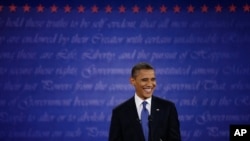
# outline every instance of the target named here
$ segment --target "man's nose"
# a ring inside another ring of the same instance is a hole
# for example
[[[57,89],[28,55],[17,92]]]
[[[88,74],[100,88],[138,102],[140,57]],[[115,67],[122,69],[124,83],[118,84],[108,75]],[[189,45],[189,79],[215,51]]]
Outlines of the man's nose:
[[[155,84],[155,82],[150,80],[148,81],[147,82],[147,86],[154,86]]]

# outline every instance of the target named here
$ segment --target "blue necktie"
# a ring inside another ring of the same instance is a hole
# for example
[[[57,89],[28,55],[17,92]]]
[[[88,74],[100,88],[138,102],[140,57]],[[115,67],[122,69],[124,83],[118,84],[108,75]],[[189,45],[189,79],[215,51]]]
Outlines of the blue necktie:
[[[141,122],[142,126],[145,139],[145,141],[148,141],[149,128],[148,123],[149,112],[148,111],[146,108],[147,102],[145,101],[142,102],[143,108],[141,112]]]

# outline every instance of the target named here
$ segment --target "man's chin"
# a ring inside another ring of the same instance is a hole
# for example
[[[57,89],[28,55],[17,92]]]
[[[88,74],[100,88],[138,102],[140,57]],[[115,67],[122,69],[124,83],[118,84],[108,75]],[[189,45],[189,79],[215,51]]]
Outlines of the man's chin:
[[[144,95],[147,99],[148,98],[152,96],[152,93],[144,93]]]
[[[149,91],[144,91],[144,94],[147,95],[152,95],[153,94],[153,90]]]

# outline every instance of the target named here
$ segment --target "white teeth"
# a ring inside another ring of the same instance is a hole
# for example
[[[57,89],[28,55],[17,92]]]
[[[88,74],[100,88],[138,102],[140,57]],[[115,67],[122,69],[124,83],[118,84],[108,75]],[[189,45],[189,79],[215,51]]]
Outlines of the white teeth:
[[[151,92],[152,89],[151,88],[150,88],[143,89],[147,92]]]

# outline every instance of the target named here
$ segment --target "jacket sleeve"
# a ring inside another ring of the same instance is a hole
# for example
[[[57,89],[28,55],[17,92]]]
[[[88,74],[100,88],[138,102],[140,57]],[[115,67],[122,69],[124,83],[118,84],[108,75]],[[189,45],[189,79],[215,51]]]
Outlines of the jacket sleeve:
[[[171,141],[181,141],[180,129],[180,125],[178,117],[178,114],[176,108],[174,104],[172,104],[172,106],[170,110],[171,110],[170,113],[170,117],[168,122],[169,126],[169,130],[168,139],[166,140]]]
[[[109,133],[109,137],[108,141],[122,141],[122,138],[121,125],[119,117],[117,111],[113,110],[112,113],[110,126]]]

